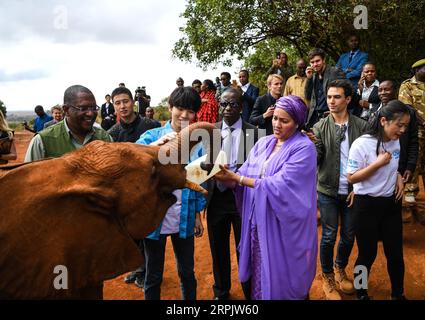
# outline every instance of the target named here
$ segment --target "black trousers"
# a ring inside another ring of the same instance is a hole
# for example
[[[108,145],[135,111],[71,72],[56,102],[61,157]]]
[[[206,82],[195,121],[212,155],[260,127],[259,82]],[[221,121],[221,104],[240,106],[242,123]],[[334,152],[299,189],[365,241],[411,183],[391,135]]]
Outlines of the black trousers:
[[[213,263],[214,285],[213,284],[214,297],[227,300],[231,286],[231,265],[230,242],[231,226],[233,229],[236,248],[239,246],[241,231],[241,218],[239,213],[236,208],[234,197],[232,191],[228,190],[222,193],[216,188],[207,212],[207,223],[210,247],[212,256]],[[250,298],[249,282],[247,283],[242,283],[242,288],[246,299]],[[237,259],[239,259],[239,255],[237,251]]]
[[[403,255],[402,234],[401,201],[395,201],[395,197],[373,197],[365,195],[356,195],[354,200],[353,209],[357,215],[358,219],[356,234],[358,249],[358,257],[355,266],[361,265],[366,267],[369,275],[372,266],[376,257],[378,240],[382,240],[385,254],[387,261],[387,268],[391,283],[392,291],[392,296],[398,296],[404,293],[404,262]]]

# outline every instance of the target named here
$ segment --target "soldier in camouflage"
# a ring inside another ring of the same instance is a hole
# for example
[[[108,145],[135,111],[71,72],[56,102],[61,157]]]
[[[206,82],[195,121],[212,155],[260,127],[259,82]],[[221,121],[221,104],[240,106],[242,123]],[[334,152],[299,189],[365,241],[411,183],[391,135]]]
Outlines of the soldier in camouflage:
[[[406,190],[405,201],[411,203],[415,203],[415,197],[418,191],[418,175],[423,175],[425,158],[425,59],[422,59],[413,64],[412,68],[415,73],[413,77],[404,81],[401,85],[399,92],[399,100],[406,104],[410,105],[417,110],[418,127],[419,153],[418,160],[415,172],[410,183],[406,185]]]

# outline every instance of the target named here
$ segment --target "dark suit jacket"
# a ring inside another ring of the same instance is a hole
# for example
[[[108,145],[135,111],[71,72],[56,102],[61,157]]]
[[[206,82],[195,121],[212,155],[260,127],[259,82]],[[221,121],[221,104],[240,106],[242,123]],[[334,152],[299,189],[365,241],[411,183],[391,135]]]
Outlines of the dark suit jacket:
[[[254,126],[248,123],[243,121],[242,124],[242,131],[240,139],[240,142],[238,150],[238,161],[237,168],[239,169],[246,160],[248,156],[251,149],[258,140],[258,129]],[[208,192],[207,201],[207,206],[209,205],[213,196],[216,183],[214,179],[207,180],[207,188]],[[223,122],[221,121],[215,124],[216,127],[221,130]],[[231,189],[227,191],[232,192]]]
[[[264,120],[263,115],[271,105],[273,105],[277,102],[269,92],[265,96],[258,97],[254,105],[252,113],[250,117],[249,122],[250,123],[257,126],[261,129],[266,129],[266,135],[269,135],[273,133],[272,122],[272,116]]]
[[[316,86],[316,82],[319,81],[317,73],[314,73],[312,78],[307,80],[305,88],[305,95],[306,99],[311,101],[310,105],[308,121],[310,119],[316,106],[317,99],[316,94],[315,88]],[[345,79],[345,75],[340,69],[331,66],[327,64],[323,74],[323,91],[326,96],[329,83],[333,80],[338,79]]]
[[[356,90],[353,96],[352,101],[353,102],[349,104],[348,110],[353,109],[352,113],[357,116],[360,117],[361,114],[363,110],[363,108],[359,106],[359,101],[360,103],[361,97]],[[377,103],[379,108],[380,100],[378,94],[378,87],[373,87],[372,91],[368,99],[368,102],[373,105]]]
[[[114,115],[115,111],[114,107],[112,103],[109,103],[109,105],[107,109],[106,107],[106,103],[103,103],[101,107],[101,116],[102,120],[106,118],[109,115]]]
[[[255,87],[254,85],[250,84],[247,90],[243,95],[243,106],[242,117],[243,121],[248,122],[253,110],[253,107],[259,95],[259,88]]]

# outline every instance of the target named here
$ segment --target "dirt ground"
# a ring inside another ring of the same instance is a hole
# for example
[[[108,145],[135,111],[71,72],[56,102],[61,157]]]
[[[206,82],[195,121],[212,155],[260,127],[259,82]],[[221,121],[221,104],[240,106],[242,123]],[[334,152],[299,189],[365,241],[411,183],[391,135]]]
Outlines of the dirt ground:
[[[408,299],[425,300],[425,227],[413,218],[404,224],[404,248],[405,270],[405,292]],[[195,270],[198,283],[198,299],[205,300],[212,299],[213,295],[212,288],[213,282],[212,265],[205,219],[203,220],[205,232],[202,238],[195,239]],[[380,244],[378,254],[370,275],[369,292],[373,299],[378,300],[390,299],[390,284],[386,268],[386,261],[383,252],[382,244]],[[176,265],[171,243],[167,243],[164,277],[162,287],[162,299],[181,299],[181,292],[176,269]],[[123,280],[125,275],[121,275],[115,279],[105,282],[104,291],[104,298],[108,300],[144,300],[143,292],[134,285],[125,284]],[[232,243],[233,253],[232,262],[232,278],[231,299],[238,300],[243,299],[243,294],[237,279],[237,266],[233,240]],[[16,132],[16,141],[18,156],[17,162],[22,162],[29,142],[32,136],[31,132]],[[320,273],[320,264],[318,259],[316,276],[310,292],[310,299],[315,300],[324,299],[324,294],[321,288],[322,284]],[[357,256],[357,249],[355,244],[347,270],[348,274],[352,274],[352,268]],[[418,207],[421,209],[425,207],[425,194],[423,187],[418,197]],[[347,300],[354,299],[354,297],[346,295],[342,297]],[[321,233],[321,227],[318,225],[319,237]]]

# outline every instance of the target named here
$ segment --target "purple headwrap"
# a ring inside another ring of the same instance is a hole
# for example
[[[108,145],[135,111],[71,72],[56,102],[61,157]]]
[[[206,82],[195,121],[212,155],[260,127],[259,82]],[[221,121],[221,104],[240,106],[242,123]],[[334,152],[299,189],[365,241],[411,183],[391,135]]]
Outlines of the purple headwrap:
[[[279,108],[287,112],[290,116],[300,128],[306,124],[308,115],[308,109],[304,102],[300,97],[292,95],[288,95],[290,96],[285,96],[278,99],[275,104],[275,108]]]

